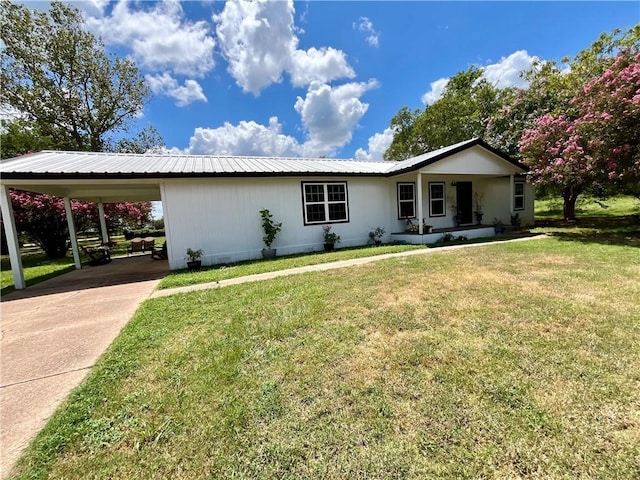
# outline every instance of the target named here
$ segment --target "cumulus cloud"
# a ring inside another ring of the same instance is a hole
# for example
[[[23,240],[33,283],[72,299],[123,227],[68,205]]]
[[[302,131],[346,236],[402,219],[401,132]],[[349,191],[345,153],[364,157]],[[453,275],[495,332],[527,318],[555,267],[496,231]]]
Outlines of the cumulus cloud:
[[[353,23],[353,28],[358,30],[366,35],[365,39],[368,44],[374,47],[379,47],[379,37],[380,33],[375,30],[372,21],[367,17],[360,17],[358,21]]]
[[[528,86],[527,81],[519,76],[521,71],[528,70],[537,59],[535,56],[531,56],[524,50],[519,50],[506,57],[502,57],[499,62],[483,67],[484,71],[482,77],[494,85],[498,88],[514,87],[523,88]]]
[[[333,155],[336,149],[348,143],[352,137],[352,130],[366,112],[369,105],[361,101],[360,97],[367,91],[378,86],[377,81],[373,80],[367,82],[354,82],[334,87],[324,84],[312,83],[305,98],[298,97],[294,107],[301,117],[307,136],[307,140],[302,147],[305,156]]]
[[[432,104],[440,98],[441,98],[445,88],[449,81],[449,78],[442,78],[430,83],[430,90],[425,93],[422,97],[422,102],[426,105]]]
[[[235,125],[226,122],[222,127],[214,128],[196,128],[185,153],[194,154],[239,155],[246,156],[299,156],[301,149],[297,140],[282,133],[282,126],[277,117],[270,117],[268,126],[261,125],[253,121],[242,121]]]
[[[148,70],[157,71],[170,71],[175,74],[201,77],[213,69],[215,64],[213,54],[215,41],[210,34],[208,23],[204,21],[192,22],[185,18],[180,2],[168,0],[154,4],[153,8],[145,10],[130,10],[128,0],[121,0],[114,6],[110,16],[87,16],[87,24],[90,30],[101,36],[105,44],[122,45],[129,47],[137,63]],[[93,3],[100,6],[101,2],[97,1]]]
[[[355,158],[358,160],[373,161],[382,161],[383,159],[384,152],[388,149],[392,142],[394,134],[394,129],[390,127],[381,132],[376,133],[368,139],[368,151],[362,148],[358,148],[355,153]]]
[[[314,81],[325,82],[341,78],[353,78],[355,74],[346,59],[344,52],[331,48],[298,50],[298,39],[294,22],[294,6],[292,0],[282,1],[264,1],[231,0],[227,2],[221,13],[213,16],[221,51],[229,65],[228,70],[242,89],[255,95],[271,84],[281,82],[284,72],[289,73],[293,86],[305,86]]]
[[[202,88],[198,82],[192,79],[187,79],[181,87],[176,80],[167,71],[161,75],[146,75],[145,78],[150,88],[154,93],[168,96],[176,99],[176,105],[182,107],[190,104],[196,101],[202,101],[207,102],[207,99],[203,92]]]
[[[499,88],[515,87],[524,88],[528,86],[527,82],[519,76],[520,72],[527,70],[539,59],[535,56],[530,56],[526,50],[519,50],[506,57],[502,57],[498,62],[483,67],[483,73],[481,77]],[[430,88],[422,97],[422,102],[426,105],[432,104],[441,97],[450,78],[442,78],[430,83]]]

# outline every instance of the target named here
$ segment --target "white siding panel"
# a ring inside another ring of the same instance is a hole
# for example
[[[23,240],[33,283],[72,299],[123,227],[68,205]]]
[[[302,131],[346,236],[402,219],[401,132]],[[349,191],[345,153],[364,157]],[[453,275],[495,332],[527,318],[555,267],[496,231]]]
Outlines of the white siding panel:
[[[457,153],[425,167],[421,171],[426,174],[432,173],[439,174],[488,175],[503,175],[513,173],[521,173],[520,169],[494,154],[481,147],[477,146]]]
[[[264,246],[262,239],[263,233],[259,211],[265,208],[271,211],[275,221],[283,223],[283,228],[272,246],[277,249],[279,255],[322,249],[322,229],[320,225],[304,226],[301,181],[346,181],[348,186],[349,210],[350,222],[333,224],[333,231],[342,237],[339,246],[351,246],[367,244],[368,232],[377,226],[383,226],[389,234],[392,228],[388,205],[393,204],[389,197],[388,180],[383,178],[346,178],[332,177],[327,179],[313,178],[240,178],[184,180],[167,180],[165,184],[165,196],[171,219],[170,269],[184,268],[186,261],[183,256],[187,248],[204,250],[203,264],[224,263],[259,257]]]

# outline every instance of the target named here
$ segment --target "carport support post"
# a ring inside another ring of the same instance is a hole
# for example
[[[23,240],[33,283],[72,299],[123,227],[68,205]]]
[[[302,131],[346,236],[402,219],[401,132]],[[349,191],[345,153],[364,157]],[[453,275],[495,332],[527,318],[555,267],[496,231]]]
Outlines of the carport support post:
[[[418,216],[419,227],[418,232],[421,236],[423,233],[423,224],[422,220],[423,214],[423,204],[422,181],[422,176],[421,172],[417,172],[417,180],[416,184],[417,186]]]
[[[98,205],[99,216],[102,235],[102,244],[109,244],[109,236],[106,221],[104,207],[104,205],[101,201]]]
[[[71,202],[69,197],[64,197],[65,210],[67,219],[68,227],[71,243],[75,265],[76,269],[81,269],[81,262],[79,253],[78,244],[73,217],[71,206]]]
[[[6,235],[15,289],[24,289],[26,286],[20,253],[18,236],[15,224],[15,220],[8,186],[2,185],[0,196],[0,211],[1,211]]]

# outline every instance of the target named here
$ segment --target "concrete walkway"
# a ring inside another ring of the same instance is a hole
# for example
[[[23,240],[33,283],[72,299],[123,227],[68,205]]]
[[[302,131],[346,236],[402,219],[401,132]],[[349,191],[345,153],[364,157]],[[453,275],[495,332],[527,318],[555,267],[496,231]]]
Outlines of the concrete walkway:
[[[476,243],[472,244],[468,244],[445,246],[437,248],[419,249],[395,253],[384,254],[376,256],[345,260],[288,269],[251,275],[213,282],[153,291],[149,298],[155,298],[167,296],[179,293],[185,293],[215,288],[219,288],[237,284],[260,281],[285,276],[317,271],[326,271],[351,266],[362,265],[387,259],[417,255],[421,255],[465,248],[472,248],[489,244],[487,243]],[[500,243],[517,242],[543,238],[547,236],[543,234],[501,241]]]
[[[71,391],[82,381],[96,361],[130,319],[142,301],[148,298],[168,269],[167,262],[155,261],[146,256],[117,259],[106,265],[77,270],[5,296],[0,304],[1,323],[0,354],[0,474],[5,478],[23,450]]]
[[[153,261],[147,256],[116,259],[108,265],[86,268],[66,274],[3,297],[0,306],[2,324],[0,346],[0,474],[5,478],[23,450],[43,426],[73,388],[77,386],[133,315],[140,304],[146,299],[280,277],[308,272],[329,270],[370,263],[392,258],[426,254],[487,245],[483,243],[451,246],[434,249],[422,249],[295,268],[242,277],[216,282],[162,290],[155,290],[160,280],[168,271],[167,262]],[[510,240],[506,242],[523,241],[546,237],[540,235]]]

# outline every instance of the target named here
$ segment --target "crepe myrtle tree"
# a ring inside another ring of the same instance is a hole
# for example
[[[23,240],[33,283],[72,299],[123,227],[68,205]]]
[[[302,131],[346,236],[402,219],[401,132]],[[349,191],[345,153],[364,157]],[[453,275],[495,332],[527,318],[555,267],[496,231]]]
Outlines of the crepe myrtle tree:
[[[575,204],[579,195],[586,191],[610,191],[612,186],[619,191],[640,195],[640,52],[636,49],[627,49],[619,52],[604,71],[579,88],[570,103],[575,109],[575,115],[544,115],[534,123],[533,128],[525,130],[520,143],[520,151],[524,162],[531,167],[531,177],[534,183],[549,186],[560,191],[564,201],[564,216],[566,220],[575,220]]]
[[[17,229],[25,234],[44,251],[48,258],[53,259],[64,257],[69,247],[69,234],[64,203],[62,198],[49,195],[15,190],[10,190]],[[147,201],[138,203],[105,204],[105,216],[108,223],[139,224],[149,220],[151,207]],[[97,204],[80,201],[72,201],[71,206],[75,225],[79,232],[99,224]]]

